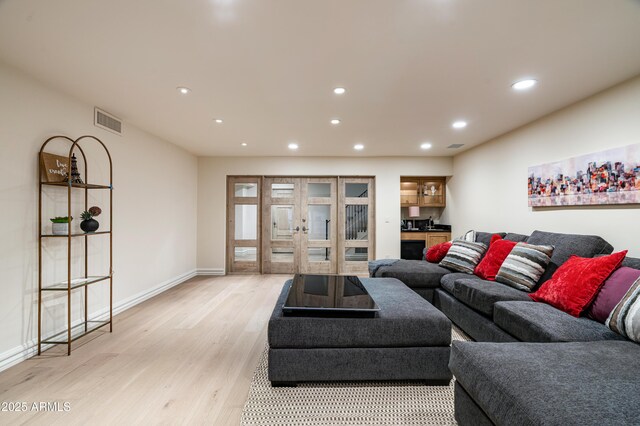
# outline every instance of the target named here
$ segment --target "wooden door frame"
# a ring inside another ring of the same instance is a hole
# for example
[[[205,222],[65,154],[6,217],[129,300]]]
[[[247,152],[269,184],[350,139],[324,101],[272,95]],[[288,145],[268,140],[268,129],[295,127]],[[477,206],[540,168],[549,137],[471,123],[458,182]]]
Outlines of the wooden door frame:
[[[338,219],[337,215],[338,195],[337,189],[338,185],[338,177],[305,177],[301,179],[301,216],[303,224],[302,232],[300,236],[300,249],[301,257],[299,266],[301,273],[330,274],[336,274],[338,269],[337,263],[338,263],[337,253],[338,245]],[[309,205],[330,205],[330,234],[328,240],[308,240],[308,234],[304,230],[309,224],[306,220],[309,216],[308,211]],[[308,183],[329,183],[331,188],[329,197],[308,197]],[[308,248],[329,248],[330,252],[330,257],[328,262],[309,262],[308,253]]]
[[[261,273],[262,269],[262,254],[260,245],[262,220],[261,207],[260,199],[262,190],[262,177],[258,176],[227,176],[227,206],[226,267],[227,273],[232,274]],[[257,217],[256,240],[235,240],[235,205],[257,205]],[[235,247],[256,247],[256,262],[235,262]],[[235,183],[257,183],[257,197],[235,197]]]
[[[301,191],[300,178],[292,176],[283,177],[279,176],[263,176],[262,208],[262,224],[269,218],[269,226],[263,226],[261,242],[263,256],[262,257],[262,272],[267,274],[276,273],[295,273],[295,266],[300,264],[301,202]],[[289,205],[293,206],[294,212],[293,224],[294,228],[293,237],[291,241],[293,250],[293,261],[291,265],[292,271],[277,262],[271,262],[271,249],[281,246],[285,248],[290,245],[284,243],[290,240],[284,240],[281,244],[277,239],[274,243],[271,238],[271,207],[275,205]],[[288,198],[283,197],[273,198],[271,195],[271,183],[294,183],[294,189],[293,198]],[[274,264],[276,264],[276,270],[274,273]],[[295,226],[299,228],[295,232]]]
[[[266,249],[270,240],[270,227],[262,226],[266,217],[266,207],[270,207],[274,202],[264,203],[267,195],[271,198],[270,188],[266,188],[265,183],[267,179],[284,181],[299,179],[302,183],[298,187],[298,193],[305,187],[302,182],[327,179],[336,179],[336,195],[337,199],[334,207],[337,211],[334,217],[338,220],[331,232],[335,233],[335,248],[331,256],[338,274],[353,273],[364,273],[362,267],[365,262],[346,262],[344,259],[346,247],[368,247],[368,260],[375,260],[375,251],[376,229],[375,217],[376,207],[375,176],[341,176],[331,175],[305,176],[293,175],[289,176],[233,175],[228,175],[226,189],[226,209],[227,213],[226,240],[226,254],[225,265],[227,274],[266,273],[272,273],[270,265],[266,265]],[[345,241],[345,208],[346,204],[368,204],[368,239],[366,243],[355,240]],[[235,204],[256,204],[258,209],[257,216],[257,240],[235,240]],[[367,199],[346,198],[344,193],[345,183],[369,183],[369,191]],[[300,203],[296,206],[294,193],[294,199],[277,199],[278,204],[293,205],[297,212],[294,221],[302,227],[301,223],[303,204],[306,212],[308,204],[324,204],[313,199],[305,204],[301,194],[298,194]],[[234,262],[234,249],[238,246],[256,247],[256,262]],[[235,197],[234,183],[258,183],[258,197]],[[302,266],[301,261],[301,240],[299,232],[293,239],[298,239],[297,247],[294,242],[294,265]]]
[[[375,205],[376,201],[375,192],[375,176],[338,176],[338,218],[339,222],[338,247],[338,274],[364,274],[363,265],[366,267],[368,263],[360,262],[345,261],[345,252],[347,248],[367,248],[368,257],[368,261],[375,260]],[[345,209],[347,205],[368,205],[367,218],[368,222],[367,233],[368,231],[367,240],[346,240],[345,230],[346,224],[346,214]],[[366,199],[362,198],[346,197],[345,188],[345,183],[368,183],[368,195]]]

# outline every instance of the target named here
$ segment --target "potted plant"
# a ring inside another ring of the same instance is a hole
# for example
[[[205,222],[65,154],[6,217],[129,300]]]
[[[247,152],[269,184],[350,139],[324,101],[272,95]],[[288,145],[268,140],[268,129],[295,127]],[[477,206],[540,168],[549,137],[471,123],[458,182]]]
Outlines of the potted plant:
[[[80,225],[81,229],[86,233],[95,232],[99,227],[99,222],[93,218],[101,214],[101,210],[98,206],[94,206],[85,211],[80,215],[83,220]]]
[[[58,217],[50,218],[52,225],[52,235],[68,235],[69,231],[69,224],[73,217],[70,218],[66,216],[62,217]]]

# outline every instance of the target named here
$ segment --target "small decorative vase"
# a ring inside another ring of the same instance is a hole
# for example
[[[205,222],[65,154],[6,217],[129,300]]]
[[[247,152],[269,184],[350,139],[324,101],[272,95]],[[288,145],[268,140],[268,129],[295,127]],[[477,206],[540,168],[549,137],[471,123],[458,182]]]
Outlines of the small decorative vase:
[[[86,233],[91,233],[96,231],[99,227],[99,222],[94,219],[90,219],[86,220],[83,220],[80,224],[81,229]]]
[[[69,223],[52,223],[52,234],[55,235],[68,235]]]

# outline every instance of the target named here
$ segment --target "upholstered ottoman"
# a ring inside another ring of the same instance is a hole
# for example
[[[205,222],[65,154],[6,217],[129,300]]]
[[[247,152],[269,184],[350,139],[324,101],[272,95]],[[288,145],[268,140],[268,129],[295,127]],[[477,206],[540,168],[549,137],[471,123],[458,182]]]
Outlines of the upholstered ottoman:
[[[317,381],[412,380],[424,381],[429,384],[446,385],[453,378],[448,368],[451,338],[451,323],[446,316],[401,282],[392,278],[362,278],[362,283],[381,309],[376,318],[340,318],[283,316],[282,306],[292,281],[287,281],[273,311],[268,327],[269,359],[268,376],[274,386],[291,386],[298,382]]]

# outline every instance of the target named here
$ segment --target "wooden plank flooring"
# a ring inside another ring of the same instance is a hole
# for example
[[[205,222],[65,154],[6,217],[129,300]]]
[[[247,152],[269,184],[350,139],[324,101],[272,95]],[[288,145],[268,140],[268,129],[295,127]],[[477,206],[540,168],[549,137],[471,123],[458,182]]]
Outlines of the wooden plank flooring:
[[[197,424],[238,425],[252,375],[266,341],[266,326],[277,297],[288,275],[237,275],[221,277],[196,277],[114,317],[114,333],[97,331],[78,342],[70,357],[66,357],[66,349],[57,347],[0,373],[0,402],[27,402],[30,408],[32,403],[49,402],[70,403],[70,412],[33,411],[21,413],[0,412],[0,424],[56,425],[147,424]]]

